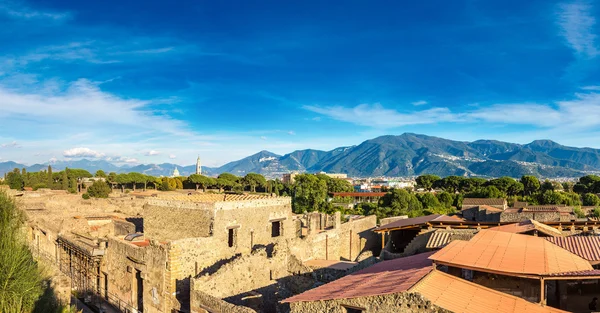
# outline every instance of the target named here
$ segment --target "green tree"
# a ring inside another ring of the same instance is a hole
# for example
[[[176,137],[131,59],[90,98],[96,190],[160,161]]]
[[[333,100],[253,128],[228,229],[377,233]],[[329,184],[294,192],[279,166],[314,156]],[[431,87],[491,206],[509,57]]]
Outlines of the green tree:
[[[414,194],[410,193],[404,189],[395,189],[388,193],[379,200],[379,207],[388,207],[392,209],[392,214],[403,215],[407,215],[410,217],[415,217],[424,215],[423,208],[421,203]]]
[[[540,183],[537,177],[529,175],[524,175],[523,177],[522,175],[520,182],[523,184],[524,188],[524,194],[527,195],[531,195],[536,192],[540,189]]]
[[[232,189],[234,187],[238,184],[238,177],[232,174],[228,173],[221,173],[217,178],[216,183],[219,188],[219,191],[222,192],[224,188],[228,188]]]
[[[115,176],[115,181],[119,186],[120,184],[121,192],[124,193],[125,191],[125,186],[131,182],[129,175],[125,174],[122,173]]]
[[[541,199],[540,203],[543,204],[562,204],[563,200],[563,198],[561,194],[552,190],[545,190],[541,195]]]
[[[110,172],[107,177],[106,179],[113,189],[115,188],[115,185],[117,185],[117,174],[114,172]]]
[[[202,175],[197,174],[193,174],[188,177],[189,182],[196,185],[195,186],[196,191],[198,190],[201,185],[203,189],[206,192],[207,187],[215,183],[214,179],[211,179],[213,178]]]
[[[300,174],[295,177],[295,182],[293,188],[293,197],[292,205],[295,213],[300,213],[318,211],[326,203],[327,195],[327,185],[326,181],[319,179],[316,175],[306,174]]]
[[[54,182],[52,170],[52,168],[49,164],[48,166],[47,173],[46,185],[47,183],[48,188],[53,188]]]
[[[6,177],[6,181],[9,186],[11,189],[22,190],[24,186],[24,182],[23,177],[19,169],[15,168],[12,172],[7,173]]]
[[[266,180],[264,176],[256,173],[248,173],[243,179],[245,185],[250,186],[252,192],[255,192],[257,186],[265,186],[266,184]]]
[[[69,168],[65,168],[65,170],[61,172],[61,189],[64,190],[68,190],[69,186],[68,169]]]
[[[108,177],[107,176],[106,173],[102,170],[97,170],[95,174],[95,177],[104,178]]]
[[[573,187],[573,191],[580,194],[583,194],[588,192],[588,187],[584,184],[577,182]]]
[[[440,204],[447,208],[450,208],[453,204],[454,200],[454,196],[451,194],[447,192],[442,192],[437,194],[438,202],[439,200]]]
[[[441,179],[439,176],[427,174],[428,175],[423,175],[419,176],[416,178],[417,188],[422,188],[428,191],[432,189],[435,183]]]
[[[417,197],[422,204],[423,209],[428,210],[436,209],[442,207],[438,199],[434,194],[428,192],[426,193],[418,194]]]
[[[0,275],[0,312],[9,313],[14,313],[31,312],[35,305],[36,300],[42,295],[42,276],[24,240],[20,230],[24,223],[24,216],[17,208],[16,203],[4,192],[0,190],[0,235],[0,262],[1,266]]]
[[[600,182],[600,177],[596,175],[587,175],[585,176],[584,176],[579,179],[579,183],[580,183],[588,187],[588,188],[597,182]]]
[[[135,172],[130,172],[132,173],[128,173],[127,175],[129,179],[129,182],[130,184],[131,182],[133,191],[136,191],[136,185],[139,184],[146,184],[146,178],[143,174]]]
[[[582,201],[583,205],[588,206],[599,206],[600,204],[600,198],[595,194],[591,193],[587,193],[582,196]]]
[[[572,182],[563,182],[562,185],[564,191],[569,192],[573,192],[574,190],[573,191],[574,183]]]
[[[470,192],[478,189],[485,185],[487,182],[487,180],[483,178],[477,177],[472,177],[461,180],[460,184],[459,189],[462,192]]]
[[[101,180],[97,180],[89,187],[88,188],[87,193],[88,193],[90,197],[99,198],[108,198],[108,197],[112,190],[109,185],[105,182]]]
[[[580,208],[579,207],[575,207],[573,210],[573,212],[576,216],[578,218],[585,218],[586,216],[585,212]]]
[[[464,178],[457,176],[448,176],[437,182],[437,186],[441,188],[445,191],[452,193],[456,193],[458,191],[461,184],[464,179]]]

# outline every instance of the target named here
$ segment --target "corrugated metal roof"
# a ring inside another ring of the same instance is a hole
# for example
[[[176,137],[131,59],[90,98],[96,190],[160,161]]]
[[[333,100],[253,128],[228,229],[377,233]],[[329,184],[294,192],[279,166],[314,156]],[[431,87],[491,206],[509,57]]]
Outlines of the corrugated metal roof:
[[[591,262],[600,262],[600,236],[572,236],[570,237],[550,237],[545,239],[552,243],[573,253]]]
[[[283,300],[283,303],[355,298],[361,297],[399,293],[407,290],[426,275],[433,269],[432,261],[427,258],[433,253],[424,253],[416,255],[382,262],[329,283],[307,291],[298,295]]]
[[[420,225],[425,224],[441,216],[442,215],[436,214],[431,214],[433,215],[422,216],[414,218],[403,219],[384,225],[381,226],[375,229],[375,231],[387,230],[389,229],[403,227],[407,226]]]
[[[448,274],[436,270],[433,271],[408,291],[411,292],[416,292],[428,299],[436,305],[452,312],[471,313],[492,313],[496,312],[509,313],[519,313],[523,312],[534,313],[544,313],[551,312],[553,313],[566,312],[552,307],[538,305],[517,297],[487,288]]]
[[[490,230],[496,231],[500,231],[512,233],[523,233],[536,230],[550,236],[562,236],[562,233],[558,230],[554,228],[538,222],[534,220],[528,220],[517,223],[509,224],[490,228]]]
[[[447,232],[442,232],[438,230],[431,235],[426,245],[427,250],[428,249],[435,249],[443,247],[451,241],[451,233]]]
[[[505,203],[505,199],[501,198],[464,198],[462,204],[465,205],[470,205],[474,206],[483,205],[504,205]]]
[[[518,274],[547,275],[555,273],[559,273],[592,270],[592,267],[588,261],[539,237],[489,230],[482,230],[469,241],[453,241],[432,256],[431,259],[458,267],[464,267],[489,271]]]
[[[441,248],[450,242],[454,240],[470,240],[474,236],[477,231],[476,229],[453,229],[447,230],[443,229],[439,229],[434,232],[430,237],[426,245],[426,248],[431,249],[437,249]]]
[[[600,270],[594,269],[595,270],[591,270],[574,272],[559,273],[550,275],[550,276],[557,277],[573,277],[592,276],[599,276],[600,278]]]

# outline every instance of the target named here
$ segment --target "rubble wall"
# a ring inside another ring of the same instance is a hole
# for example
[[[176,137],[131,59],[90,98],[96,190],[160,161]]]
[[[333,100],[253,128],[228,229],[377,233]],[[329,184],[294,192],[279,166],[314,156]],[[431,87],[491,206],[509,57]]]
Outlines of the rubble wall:
[[[392,312],[415,313],[451,313],[451,311],[440,308],[418,294],[410,293],[399,293],[387,295],[372,296],[349,299],[345,299],[321,301],[290,303],[291,313],[309,313],[318,312],[341,313],[346,313],[347,311],[344,306],[366,309],[365,312],[374,313],[387,313]]]
[[[168,240],[175,240],[184,238],[207,237],[211,235],[214,214],[212,204],[175,201],[163,201],[153,200],[144,206],[144,231],[147,237],[154,239],[163,241]]]

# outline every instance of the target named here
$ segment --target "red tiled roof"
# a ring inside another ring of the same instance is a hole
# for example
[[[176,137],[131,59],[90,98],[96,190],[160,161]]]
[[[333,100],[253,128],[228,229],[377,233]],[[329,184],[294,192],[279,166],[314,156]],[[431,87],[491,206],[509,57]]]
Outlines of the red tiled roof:
[[[331,195],[341,197],[381,197],[385,196],[388,192],[341,192],[339,193],[331,193]]]
[[[550,307],[532,303],[512,295],[490,289],[482,286],[445,273],[435,270],[428,275],[412,287],[409,291],[418,293],[428,299],[434,304],[440,307],[453,312],[470,313],[519,313],[523,312],[534,313],[553,313],[566,312],[561,310]]]
[[[551,274],[550,276],[557,277],[573,277],[592,276],[600,276],[600,270],[594,269],[595,270],[580,271]]]
[[[410,288],[432,270],[432,261],[427,258],[433,254],[429,252],[382,262],[319,287],[307,291],[298,295],[283,300],[284,303],[309,301],[314,301],[355,298],[367,296],[383,295],[404,292]]]
[[[431,215],[423,216],[412,218],[398,220],[391,223],[385,225],[381,225],[381,226],[375,229],[375,231],[387,230],[388,229],[403,227],[407,226],[420,225],[425,224],[441,216],[441,215],[437,214],[433,214]]]
[[[488,230],[482,230],[469,241],[453,241],[438,252],[431,256],[432,260],[461,268],[468,268],[496,272],[520,274],[545,275],[568,272],[585,271],[593,269],[588,261],[539,237]]]
[[[569,237],[549,237],[545,239],[560,247],[569,251],[591,262],[597,263],[600,262],[600,236],[571,236]]]
[[[501,198],[464,198],[462,204],[465,205],[479,206],[480,205],[504,205],[505,203],[505,199]]]

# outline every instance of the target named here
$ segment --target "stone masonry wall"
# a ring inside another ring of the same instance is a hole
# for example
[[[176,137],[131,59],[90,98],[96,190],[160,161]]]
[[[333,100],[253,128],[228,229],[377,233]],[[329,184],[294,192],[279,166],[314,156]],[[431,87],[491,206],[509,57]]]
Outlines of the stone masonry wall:
[[[291,303],[291,313],[312,313],[316,312],[343,313],[347,312],[344,306],[355,307],[363,309],[365,313],[387,313],[392,312],[415,313],[451,313],[451,311],[446,310],[435,305],[418,294],[408,293],[399,293],[395,294],[364,297],[349,299]]]
[[[143,283],[143,291],[144,313],[164,313],[169,312],[173,301],[169,295],[173,292],[166,283],[169,274],[168,271],[166,247],[155,242],[146,247],[138,247],[119,238],[111,237],[108,242],[108,248],[104,260],[103,273],[107,274],[108,282],[108,293],[126,302],[126,306],[135,308],[137,306],[136,299],[133,288],[135,281],[136,270],[140,271]]]
[[[144,232],[147,237],[158,240],[175,240],[184,238],[207,237],[211,235],[213,220],[214,216],[212,204],[200,203],[190,203],[170,201],[165,201],[159,202],[155,200],[155,202],[144,205]]]
[[[246,307],[241,306],[237,306],[233,304],[227,302],[203,292],[197,290],[193,290],[191,294],[191,313],[207,313],[211,312],[230,313],[255,313],[256,311]]]
[[[560,212],[530,212],[510,213],[502,212],[500,218],[500,222],[518,222],[525,221],[531,219],[541,222],[560,221],[561,215],[560,217]]]

